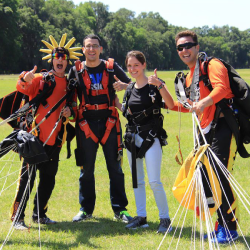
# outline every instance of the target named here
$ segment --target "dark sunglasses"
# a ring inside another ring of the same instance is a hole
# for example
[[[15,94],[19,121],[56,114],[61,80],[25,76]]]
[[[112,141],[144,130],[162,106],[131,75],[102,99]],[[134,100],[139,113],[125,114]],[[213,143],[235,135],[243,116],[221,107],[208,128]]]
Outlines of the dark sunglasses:
[[[53,55],[52,53],[52,58],[55,59],[59,59],[61,56],[62,60],[68,60],[69,56],[67,54],[61,53],[54,53]]]
[[[180,44],[176,47],[178,51],[183,51],[184,47],[186,49],[191,49],[193,47],[197,45],[197,43],[187,42],[189,43]]]

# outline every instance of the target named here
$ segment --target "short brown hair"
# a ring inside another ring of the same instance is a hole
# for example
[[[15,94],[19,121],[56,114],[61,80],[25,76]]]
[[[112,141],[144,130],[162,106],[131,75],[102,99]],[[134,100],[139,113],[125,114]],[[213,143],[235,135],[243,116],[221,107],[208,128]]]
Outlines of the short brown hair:
[[[86,36],[83,40],[83,46],[85,46],[85,40],[88,39],[94,39],[98,40],[100,47],[101,45],[101,39],[99,38],[100,37],[94,34],[90,34]]]
[[[142,64],[146,63],[146,59],[144,54],[142,52],[134,50],[135,51],[132,51],[128,52],[125,60],[125,64],[127,67],[128,60],[130,57],[134,57]]]
[[[175,42],[177,45],[177,42],[180,38],[189,36],[192,37],[193,41],[198,44],[198,39],[197,35],[194,31],[188,30],[184,30],[186,31],[182,31],[178,33],[175,37]]]

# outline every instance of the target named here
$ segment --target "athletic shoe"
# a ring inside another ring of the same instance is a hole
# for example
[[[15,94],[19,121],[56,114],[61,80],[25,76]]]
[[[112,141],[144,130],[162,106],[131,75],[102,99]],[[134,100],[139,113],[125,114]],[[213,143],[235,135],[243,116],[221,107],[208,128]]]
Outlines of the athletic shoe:
[[[47,224],[56,224],[57,222],[50,219],[46,216],[42,217],[38,219],[38,217],[34,216],[32,216],[32,219],[34,223]]]
[[[215,234],[216,235],[217,235],[219,230],[221,230],[221,226],[222,227],[220,224],[216,224],[219,222],[216,222],[215,229],[214,231],[210,233],[210,237],[213,238]],[[208,236],[206,233],[204,236],[204,239],[207,239],[208,237]]]
[[[28,228],[24,222],[24,220],[20,220],[16,222],[15,222],[13,226],[15,228],[13,229],[20,230],[28,230]]]
[[[224,226],[219,226],[218,229],[217,234],[211,238],[211,242],[216,243],[218,241],[219,244],[224,244],[232,242],[236,240],[239,236],[236,230],[229,230],[223,227]]]
[[[145,228],[149,227],[148,223],[147,225],[147,221],[146,217],[137,216],[133,218],[128,224],[128,225],[125,226],[125,228],[130,229]]]
[[[168,233],[172,231],[171,220],[168,218],[160,218],[160,223],[158,228],[157,233],[165,233],[168,229]]]
[[[132,218],[126,210],[118,212],[117,211],[114,215],[114,219],[121,220],[125,223],[129,223],[133,218],[133,216]]]
[[[74,222],[78,222],[84,220],[90,219],[92,218],[92,214],[88,214],[84,211],[79,211],[77,215],[75,217],[74,216],[72,221]]]

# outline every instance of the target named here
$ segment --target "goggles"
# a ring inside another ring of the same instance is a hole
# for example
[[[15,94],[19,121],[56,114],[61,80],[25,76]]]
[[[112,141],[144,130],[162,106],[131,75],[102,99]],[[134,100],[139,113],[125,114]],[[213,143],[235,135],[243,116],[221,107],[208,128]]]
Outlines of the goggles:
[[[69,58],[70,57],[66,54],[62,53],[53,53],[52,56],[53,59],[57,59],[62,58],[62,60],[68,60]]]
[[[183,51],[184,47],[186,49],[190,49],[195,46],[197,45],[197,43],[187,42],[189,43],[180,44],[175,48],[179,51]]]

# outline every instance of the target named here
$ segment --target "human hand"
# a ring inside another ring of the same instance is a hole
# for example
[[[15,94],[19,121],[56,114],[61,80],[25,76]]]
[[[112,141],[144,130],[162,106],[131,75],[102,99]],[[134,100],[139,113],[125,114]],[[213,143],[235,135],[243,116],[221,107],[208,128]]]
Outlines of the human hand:
[[[197,116],[200,116],[203,112],[205,107],[201,101],[197,102],[193,102],[191,107],[190,112],[195,112]]]
[[[114,79],[117,81],[113,84],[113,88],[117,91],[120,91],[126,89],[127,88],[127,84],[119,80],[116,76],[117,75],[114,75]]]
[[[27,72],[24,76],[23,78],[25,82],[27,82],[31,83],[32,81],[35,77],[34,75],[37,69],[37,68],[36,64],[32,70]]]
[[[158,87],[163,83],[158,79],[157,74],[157,69],[154,70],[154,75],[149,76],[148,79],[148,83],[157,87]]]
[[[63,115],[66,119],[67,118],[71,116],[71,111],[69,107],[67,105],[62,111],[62,117]]]

